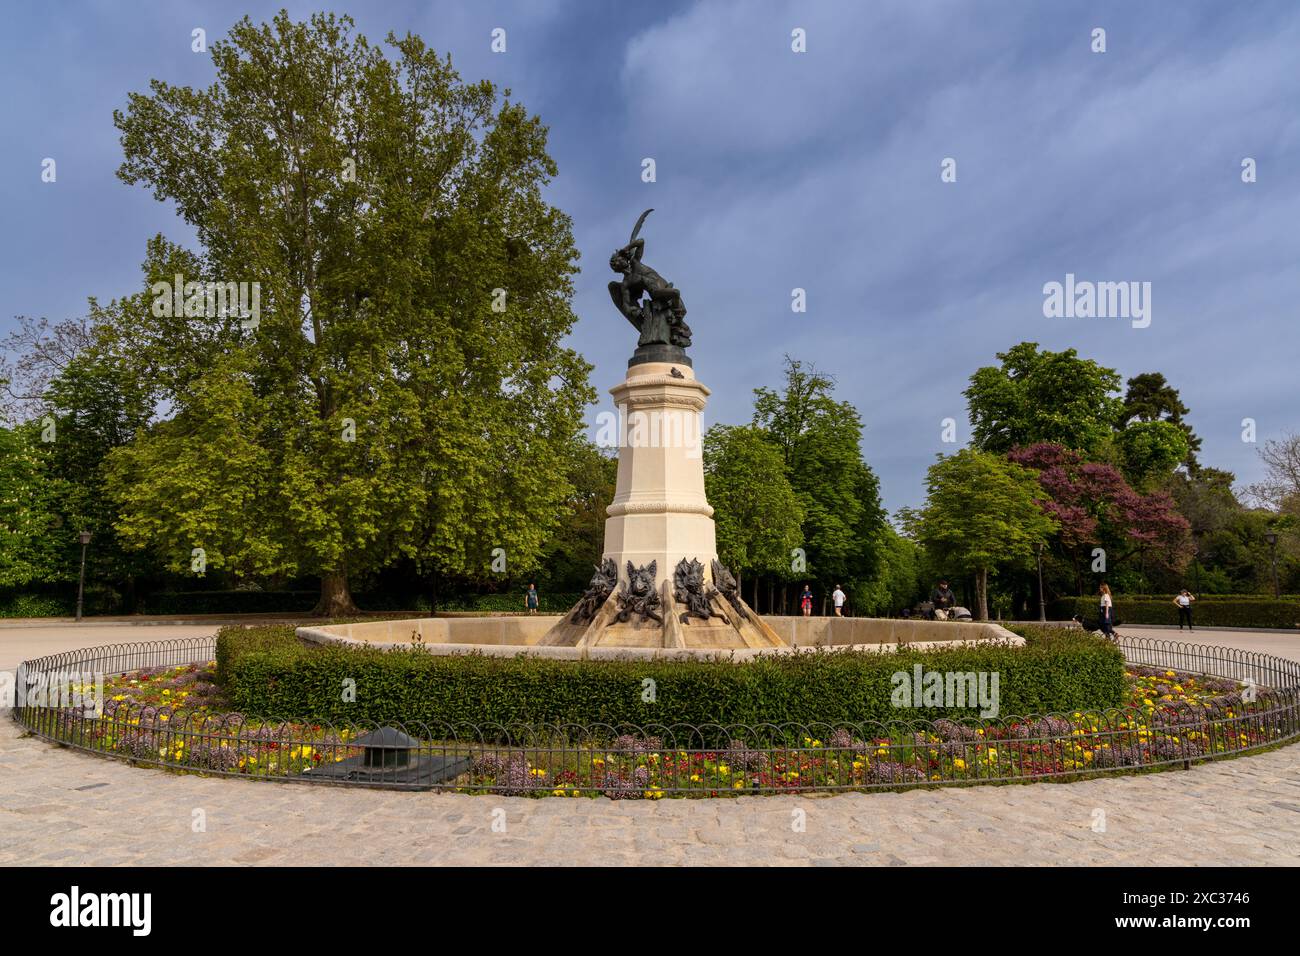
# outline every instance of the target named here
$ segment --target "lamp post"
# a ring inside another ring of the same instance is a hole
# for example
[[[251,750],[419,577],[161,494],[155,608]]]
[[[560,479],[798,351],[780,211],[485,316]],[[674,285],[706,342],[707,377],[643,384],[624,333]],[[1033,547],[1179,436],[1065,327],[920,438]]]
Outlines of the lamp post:
[[[1276,562],[1276,547],[1278,536],[1275,531],[1269,530],[1265,535],[1265,539],[1270,546],[1271,556],[1271,565],[1274,589],[1274,595],[1275,599],[1279,598],[1280,593]]]
[[[79,533],[79,541],[81,545],[81,558],[79,582],[75,619],[78,623],[82,620],[87,546],[93,536],[87,530]]]
[[[1198,547],[1193,547],[1194,567],[1194,577],[1195,581],[1194,586],[1198,595],[1200,591],[1199,580],[1200,565],[1199,558],[1200,552]]]
[[[1039,602],[1039,619],[1040,623],[1046,623],[1045,604],[1045,598],[1043,588],[1042,565],[1042,559],[1044,546],[1042,542],[1039,542],[1036,549],[1037,557],[1038,592]]]

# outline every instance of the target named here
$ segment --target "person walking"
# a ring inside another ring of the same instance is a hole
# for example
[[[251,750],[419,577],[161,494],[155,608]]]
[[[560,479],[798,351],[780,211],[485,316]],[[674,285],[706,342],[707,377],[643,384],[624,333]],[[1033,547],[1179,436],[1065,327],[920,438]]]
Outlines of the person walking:
[[[813,596],[809,585],[805,584],[800,599],[800,604],[801,612],[804,617],[810,617],[812,612],[813,600]]]
[[[1179,630],[1183,630],[1183,624],[1185,619],[1189,631],[1194,631],[1192,616],[1192,605],[1196,598],[1187,589],[1183,589],[1175,598],[1173,603],[1177,606],[1179,618]]]
[[[839,584],[836,584],[832,596],[834,607],[834,612],[837,617],[843,617],[842,611],[846,599],[846,595]]]
[[[1100,618],[1100,630],[1107,638],[1114,639],[1113,620],[1113,601],[1110,588],[1106,583],[1102,583],[1099,588],[1100,600],[1099,606]]]
[[[534,615],[538,613],[539,598],[537,588],[535,583],[531,583],[525,595],[525,604],[527,611],[530,615]]]

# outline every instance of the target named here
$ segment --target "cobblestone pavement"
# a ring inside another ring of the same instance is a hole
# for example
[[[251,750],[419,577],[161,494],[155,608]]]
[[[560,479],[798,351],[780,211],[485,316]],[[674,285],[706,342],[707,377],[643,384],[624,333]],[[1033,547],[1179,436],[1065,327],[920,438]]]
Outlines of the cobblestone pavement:
[[[1300,864],[1300,745],[1184,771],[1080,782],[886,793],[615,802],[605,799],[526,799],[426,793],[401,793],[210,778],[145,769],[60,748],[25,736],[6,713],[0,715],[0,865],[405,864],[661,865],[672,864],[796,865],[801,864],[921,865],[926,864]],[[493,831],[502,818],[506,832]]]

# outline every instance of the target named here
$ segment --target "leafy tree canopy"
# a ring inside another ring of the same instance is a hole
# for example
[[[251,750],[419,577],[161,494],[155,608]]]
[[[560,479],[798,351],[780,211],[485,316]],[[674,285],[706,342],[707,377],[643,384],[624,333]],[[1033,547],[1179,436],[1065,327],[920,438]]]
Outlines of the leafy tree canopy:
[[[807,554],[808,572],[823,582],[870,578],[874,572],[878,538],[884,526],[884,513],[880,504],[878,479],[861,456],[862,421],[852,403],[836,401],[832,395],[834,380],[787,356],[785,368],[785,387],[780,391],[757,387],[753,424],[760,428],[781,454],[790,483],[803,510],[803,547]]]
[[[997,356],[1001,365],[982,367],[973,374],[966,395],[975,448],[1002,454],[1016,447],[1047,441],[1094,455],[1108,444],[1123,408],[1117,396],[1120,378],[1116,371],[1080,357],[1073,348],[1060,352],[1040,351],[1037,343],[1024,342]]]
[[[988,572],[1002,565],[1025,565],[1033,558],[1037,548],[1059,525],[1039,504],[1043,494],[1034,471],[997,455],[965,448],[955,454],[941,458],[927,470],[927,500],[921,511],[904,513],[909,532],[940,562],[947,564],[950,570],[975,573],[979,619],[988,618],[987,588]]]
[[[560,343],[575,321],[570,305],[576,256],[568,217],[542,200],[541,189],[556,172],[541,123],[486,82],[467,84],[416,36],[388,37],[392,58],[354,32],[351,18],[320,14],[298,23],[281,11],[269,25],[243,19],[211,51],[217,80],[202,91],[155,80],[114,116],[126,155],[118,175],[173,203],[198,235],[200,251],[187,251],[159,237],[150,242],[144,270],[149,289],[123,305],[116,332],[138,373],[157,383],[166,420],[111,456],[110,470],[124,537],[175,562],[203,547],[209,565],[252,574],[281,569],[322,575],[322,613],[350,610],[347,576],[402,556],[447,574],[480,575],[500,547],[517,568],[535,563],[570,493],[567,450],[580,429],[582,407],[593,400],[586,362]],[[186,283],[258,283],[260,314],[250,318],[251,287],[237,309],[176,303],[164,290],[179,274]]]
[[[787,477],[785,465],[777,446],[758,428],[716,425],[709,429],[704,438],[704,458],[706,493],[714,509],[719,559],[740,575],[788,573],[792,550],[800,545],[804,513],[799,500]]]

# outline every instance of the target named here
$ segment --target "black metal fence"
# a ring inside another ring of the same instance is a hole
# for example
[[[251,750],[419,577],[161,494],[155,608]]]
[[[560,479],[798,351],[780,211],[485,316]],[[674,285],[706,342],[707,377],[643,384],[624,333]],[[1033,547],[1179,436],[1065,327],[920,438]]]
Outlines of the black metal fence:
[[[147,765],[254,779],[526,796],[608,796],[614,799],[872,789],[1075,778],[1127,770],[1177,766],[1255,751],[1300,737],[1300,662],[1237,649],[1122,637],[1119,643],[1131,666],[1152,669],[1159,680],[1168,672],[1217,679],[1221,693],[1196,702],[1154,703],[1148,707],[980,719],[900,720],[865,723],[637,726],[542,724],[333,723],[298,719],[264,719],[197,706],[156,706],[108,698],[96,706],[52,692],[88,690],[96,676],[206,664],[214,656],[214,638],[99,646],[26,662],[18,669],[15,719],[31,733],[58,743]]]

